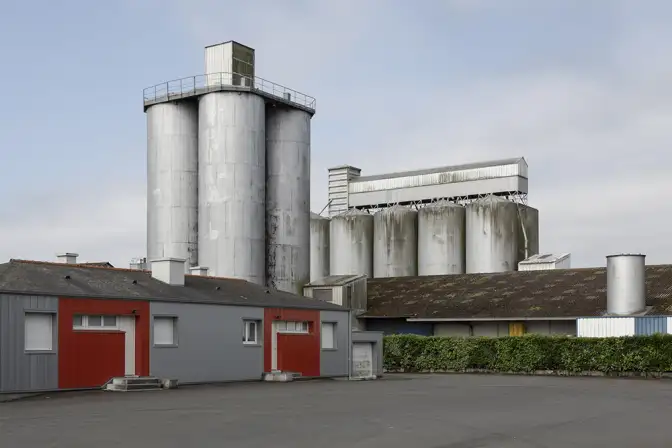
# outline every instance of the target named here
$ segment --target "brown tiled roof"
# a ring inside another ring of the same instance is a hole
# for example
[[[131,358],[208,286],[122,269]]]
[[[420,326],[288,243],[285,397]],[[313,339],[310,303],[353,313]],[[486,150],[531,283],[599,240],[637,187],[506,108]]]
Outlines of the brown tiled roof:
[[[604,315],[606,311],[606,268],[582,268],[576,269],[480,274],[413,277],[381,278],[368,280],[368,312],[362,317],[405,317],[462,319],[477,318],[554,318]],[[672,265],[647,266],[646,273],[648,315],[672,315]]]
[[[85,262],[83,263],[76,263],[79,265],[84,266],[103,267],[112,268],[114,267],[111,263],[107,262]]]

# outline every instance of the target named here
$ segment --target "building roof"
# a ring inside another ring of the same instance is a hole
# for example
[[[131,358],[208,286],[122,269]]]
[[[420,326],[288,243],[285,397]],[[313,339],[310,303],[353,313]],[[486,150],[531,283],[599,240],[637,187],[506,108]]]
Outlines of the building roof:
[[[251,306],[337,310],[345,310],[341,306],[309,298],[271,289],[242,280],[227,278],[185,275],[185,286],[172,286],[151,277],[151,273],[147,271],[19,260],[12,260],[8,263],[0,264],[0,293],[42,295],[65,297],[101,298],[135,300],[149,300]]]
[[[416,277],[378,278],[368,280],[368,310],[362,317],[376,318],[385,317],[395,317],[441,319],[570,318],[585,316],[599,316],[606,313],[606,268],[582,268],[572,269],[515,272],[491,274],[472,274]],[[647,310],[645,314],[654,315],[672,315],[672,265],[646,266]]]
[[[519,264],[528,265],[537,264],[541,264],[556,263],[566,259],[570,256],[570,253],[563,253],[561,254],[539,254],[533,255],[524,260],[519,262]]]
[[[317,287],[336,286],[340,286],[345,285],[357,279],[364,277],[366,275],[348,274],[346,275],[332,275],[319,279],[313,281],[306,285],[308,287]]]
[[[84,262],[82,263],[77,263],[78,265],[85,266],[94,266],[101,267],[114,268],[114,266],[109,262]]]

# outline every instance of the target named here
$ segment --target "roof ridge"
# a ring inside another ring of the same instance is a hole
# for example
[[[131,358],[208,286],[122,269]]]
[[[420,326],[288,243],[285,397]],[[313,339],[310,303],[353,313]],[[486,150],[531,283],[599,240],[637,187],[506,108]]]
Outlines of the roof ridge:
[[[10,259],[10,263],[32,264],[41,265],[45,265],[67,267],[79,268],[84,269],[93,269],[110,270],[124,272],[139,272],[148,273],[151,271],[137,269],[112,267],[96,265],[82,264],[73,264],[67,263],[36,260]]]

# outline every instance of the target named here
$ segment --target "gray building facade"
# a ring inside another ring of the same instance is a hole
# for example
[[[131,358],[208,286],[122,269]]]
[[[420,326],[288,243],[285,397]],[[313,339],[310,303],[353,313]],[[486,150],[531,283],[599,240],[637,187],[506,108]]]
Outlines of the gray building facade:
[[[263,329],[264,308],[255,307],[161,302],[152,301],[150,305],[151,322],[150,333],[150,374],[157,377],[179,379],[180,384],[234,381],[259,380],[264,372]],[[172,346],[157,346],[154,341],[153,322],[155,317],[175,317],[176,344]],[[259,343],[251,345],[241,343],[246,319],[260,322],[259,331]]]
[[[0,294],[0,392],[18,392],[52,390],[58,389],[58,299],[54,297],[27,295],[18,295]],[[37,350],[26,350],[25,331],[25,325],[26,315],[31,313],[49,316],[51,320],[52,341],[51,349]]]
[[[334,337],[335,341],[334,348],[321,348],[320,365],[321,375],[333,377],[344,376],[348,376],[349,372],[350,344],[348,335],[351,333],[350,324],[349,313],[330,311],[321,311],[320,316],[321,323],[335,323],[335,333]]]

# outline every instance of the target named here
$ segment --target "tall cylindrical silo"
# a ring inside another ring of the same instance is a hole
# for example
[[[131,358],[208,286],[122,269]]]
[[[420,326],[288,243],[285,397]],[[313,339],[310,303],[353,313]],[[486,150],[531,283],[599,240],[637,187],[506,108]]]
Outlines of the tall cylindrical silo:
[[[198,109],[196,103],[192,101],[155,104],[147,109],[147,137],[148,141],[147,178],[147,256],[148,260],[166,257],[186,259],[185,270],[198,264]]]
[[[266,243],[267,247],[266,264],[267,285],[276,289],[302,295],[303,286],[309,282],[310,274],[310,114],[304,111],[287,107],[276,106],[267,108],[266,115]]]
[[[418,214],[415,210],[400,206],[394,206],[377,212],[374,216],[374,243],[373,254],[374,278],[389,277],[412,276],[417,275]]]
[[[630,315],[644,311],[646,308],[646,274],[645,255],[638,254],[607,255],[607,310],[608,314],[620,315]]]
[[[310,224],[310,282],[329,276],[330,271],[329,267],[330,233],[330,220],[314,213],[311,213]]]
[[[419,210],[418,215],[418,276],[428,275],[463,274],[465,270],[465,207],[446,201],[442,201],[427,206]]]
[[[494,195],[490,195],[466,205],[466,273],[487,273],[512,271],[516,270],[518,258],[518,235],[519,221],[517,204]]]
[[[341,214],[332,217],[330,224],[330,275],[346,275],[350,274],[373,276],[373,215],[353,208]]]
[[[214,92],[201,97],[199,103],[199,224],[199,265],[208,267],[211,275],[238,278],[259,284],[265,284],[265,107],[263,98],[254,94],[242,92]]]

